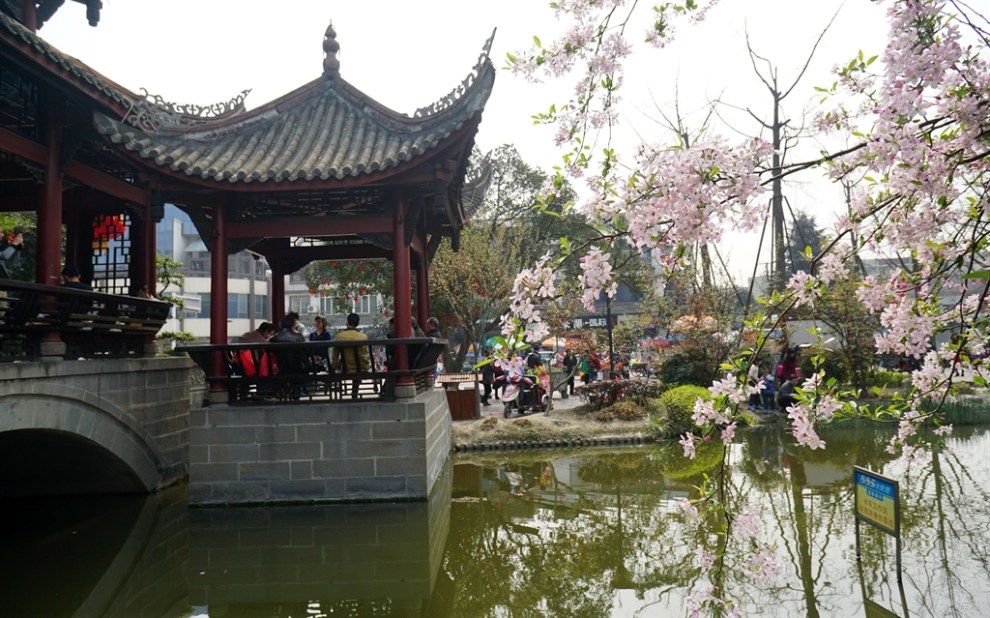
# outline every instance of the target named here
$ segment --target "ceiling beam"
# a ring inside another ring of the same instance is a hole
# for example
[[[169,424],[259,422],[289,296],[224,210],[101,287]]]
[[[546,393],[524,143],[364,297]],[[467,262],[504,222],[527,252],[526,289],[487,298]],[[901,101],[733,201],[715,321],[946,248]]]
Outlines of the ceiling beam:
[[[300,246],[279,249],[263,241],[251,246],[250,250],[263,256],[270,261],[276,253],[287,261],[308,263],[319,260],[333,260],[340,261],[382,258],[391,260],[392,251],[371,245],[317,246]]]
[[[237,238],[314,237],[334,237],[352,235],[381,234],[392,234],[392,218],[327,217],[290,220],[285,219],[272,221],[264,220],[227,222],[226,229],[228,237],[233,239]]]
[[[139,205],[144,205],[148,200],[148,192],[141,187],[131,184],[77,161],[70,161],[65,170],[65,175],[92,188],[117,198]],[[44,168],[46,164],[48,148],[9,130],[0,128],[0,150],[27,160]]]

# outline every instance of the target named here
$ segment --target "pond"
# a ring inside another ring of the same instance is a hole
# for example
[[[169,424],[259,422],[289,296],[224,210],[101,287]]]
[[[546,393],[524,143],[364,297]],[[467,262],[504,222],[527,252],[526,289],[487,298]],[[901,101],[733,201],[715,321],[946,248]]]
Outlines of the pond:
[[[454,458],[428,503],[210,509],[188,509],[180,488],[149,498],[52,499],[3,502],[0,616],[306,617],[337,616],[509,617],[684,616],[686,597],[710,585],[699,567],[695,549],[712,544],[710,532],[692,525],[678,507],[679,498],[694,497],[705,473],[715,473],[719,451],[699,449],[698,460],[685,461],[675,445],[596,450],[495,453]],[[775,544],[779,575],[757,580],[732,567],[723,582],[742,616],[982,616],[990,605],[990,430],[959,426],[944,449],[910,465],[884,451],[889,432],[875,427],[827,430],[825,451],[803,451],[779,427],[741,432],[731,448],[730,479],[745,501],[761,507],[763,539]],[[875,528],[862,526],[862,560],[857,562],[851,466],[858,465],[899,480],[901,496],[902,574],[898,584],[895,541]]]

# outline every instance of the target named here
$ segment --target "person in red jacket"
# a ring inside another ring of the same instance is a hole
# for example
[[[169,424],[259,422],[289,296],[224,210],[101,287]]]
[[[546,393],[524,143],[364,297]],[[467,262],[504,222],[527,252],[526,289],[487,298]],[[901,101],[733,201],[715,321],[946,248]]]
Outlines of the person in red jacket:
[[[237,351],[235,359],[241,370],[244,377],[267,377],[276,373],[272,357],[269,352],[253,349]],[[244,333],[240,338],[240,343],[264,343],[268,341],[274,332],[274,326],[269,322],[262,322],[257,329]],[[257,385],[256,393],[259,398],[264,398],[270,396],[272,385],[264,382]],[[245,389],[245,393],[251,387],[249,383]]]

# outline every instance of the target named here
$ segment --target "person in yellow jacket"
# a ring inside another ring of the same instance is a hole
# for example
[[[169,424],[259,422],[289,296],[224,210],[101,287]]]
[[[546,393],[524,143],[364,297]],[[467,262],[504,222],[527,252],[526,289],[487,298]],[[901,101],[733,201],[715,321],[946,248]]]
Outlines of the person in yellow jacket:
[[[334,347],[332,365],[345,373],[370,372],[370,359],[368,346],[359,345],[359,346],[348,346]],[[357,330],[360,319],[359,314],[351,313],[346,317],[347,328],[337,334],[334,341],[367,341],[367,335]],[[352,397],[356,398],[360,380],[356,378],[352,384]]]

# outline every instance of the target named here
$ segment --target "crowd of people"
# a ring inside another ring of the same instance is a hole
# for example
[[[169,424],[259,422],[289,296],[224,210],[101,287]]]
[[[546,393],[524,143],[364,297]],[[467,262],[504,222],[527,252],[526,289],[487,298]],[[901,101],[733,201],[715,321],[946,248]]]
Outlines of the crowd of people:
[[[360,315],[352,312],[346,316],[345,327],[334,335],[328,329],[327,319],[323,316],[316,316],[311,329],[304,326],[297,312],[291,310],[280,320],[278,329],[271,322],[263,322],[254,330],[245,333],[239,338],[242,343],[272,343],[335,342],[347,344],[309,349],[302,348],[279,351],[251,349],[241,351],[235,356],[236,370],[246,377],[264,377],[280,374],[338,373],[357,374],[395,370],[394,347],[385,347],[381,355],[373,355],[369,346],[360,344],[369,340],[368,335],[360,330]],[[429,332],[424,334],[414,317],[412,323],[413,337],[429,337],[442,338],[439,320],[430,317],[426,322]],[[350,388],[352,398],[357,398],[362,378],[352,379]],[[395,322],[393,318],[388,321],[386,338],[395,338]],[[270,392],[259,392],[260,397],[270,397]],[[303,394],[304,386],[298,385],[299,394]],[[415,356],[415,350],[410,350],[410,356]],[[290,390],[296,391],[297,387],[290,385]]]
[[[552,355],[550,365],[561,368],[566,378],[567,394],[573,395],[578,381],[586,385],[605,379],[608,362],[596,351],[581,356],[568,348]],[[499,394],[509,380],[511,368],[504,366],[497,358],[491,348],[486,348],[483,353],[486,362],[480,366],[480,376],[483,389],[481,403],[486,406],[491,404],[491,398],[500,399]],[[530,348],[522,359],[520,370],[531,376],[539,373],[545,369],[540,347]],[[626,379],[630,378],[629,359],[622,357],[617,359],[611,379]]]
[[[757,361],[751,364],[748,371],[748,384],[753,390],[749,396],[748,409],[755,412],[772,413],[778,410],[785,411],[796,402],[796,389],[800,383],[801,371],[797,365],[798,356],[796,349],[786,348],[776,366],[772,372],[766,369],[761,369]]]

